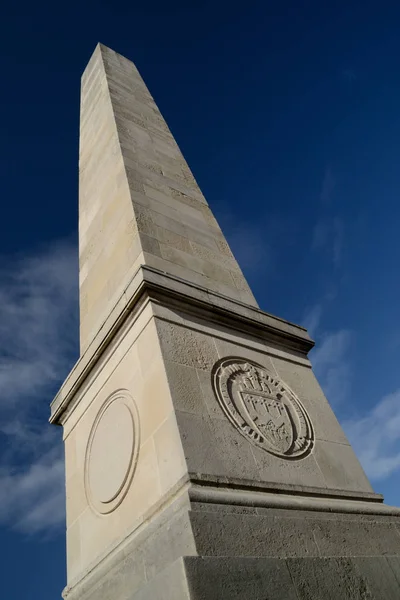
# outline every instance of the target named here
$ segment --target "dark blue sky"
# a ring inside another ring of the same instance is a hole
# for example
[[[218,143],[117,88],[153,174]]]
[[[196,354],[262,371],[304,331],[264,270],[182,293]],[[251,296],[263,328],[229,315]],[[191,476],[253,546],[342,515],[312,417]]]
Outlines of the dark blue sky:
[[[65,582],[65,555],[59,487],[62,477],[59,432],[47,426],[48,404],[76,357],[76,262],[79,101],[80,76],[98,40],[134,60],[172,130],[264,310],[309,326],[318,344],[313,353],[316,373],[376,488],[385,494],[387,502],[400,505],[400,374],[399,266],[400,180],[400,4],[396,2],[340,1],[200,2],[139,3],[72,0],[64,5],[46,1],[3,6],[0,22],[1,114],[0,163],[2,217],[0,221],[0,443],[0,544],[3,597],[48,600],[58,597]]]

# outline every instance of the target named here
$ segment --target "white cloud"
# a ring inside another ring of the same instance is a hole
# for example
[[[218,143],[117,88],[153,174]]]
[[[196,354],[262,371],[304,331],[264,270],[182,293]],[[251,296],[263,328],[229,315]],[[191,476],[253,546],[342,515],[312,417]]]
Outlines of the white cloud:
[[[341,261],[344,243],[344,225],[341,219],[337,217],[321,217],[314,226],[311,246],[313,251],[318,251],[325,250],[327,253],[334,266],[338,267]]]
[[[248,271],[253,271],[262,269],[264,273],[270,269],[271,265],[271,253],[265,241],[265,232],[253,226],[246,227],[241,224],[241,227],[236,229],[230,229],[229,241],[233,254],[242,268]]]
[[[313,364],[315,369],[325,369],[335,365],[342,361],[349,347],[351,335],[348,330],[343,329],[332,333],[327,334],[323,337],[319,346],[313,353]]]
[[[64,517],[64,498],[62,444],[58,430],[48,424],[49,401],[77,357],[77,254],[75,246],[71,242],[56,243],[33,256],[12,258],[0,267],[0,448],[1,452],[0,473],[0,522],[27,532],[47,531],[62,522]]]
[[[310,359],[315,373],[324,391],[327,398],[332,405],[336,406],[342,402],[346,397],[348,393],[350,385],[351,375],[348,355],[351,343],[352,335],[350,331],[344,329],[338,331],[325,334],[315,349],[311,352]]]
[[[302,325],[308,330],[309,334],[313,337],[316,335],[319,328],[322,316],[323,309],[321,304],[316,304],[306,312],[304,317],[302,321]]]
[[[384,397],[364,416],[357,416],[343,423],[343,427],[359,458],[368,476],[374,480],[384,479],[400,469],[400,389]]]
[[[62,440],[59,438],[57,446],[30,464],[19,468],[8,465],[0,469],[0,522],[4,523],[26,533],[48,532],[52,528],[57,527],[64,522],[65,513],[64,464],[62,453]]]
[[[400,469],[400,389],[395,392],[384,397],[368,412],[343,421],[342,425],[353,447],[368,476],[373,480],[380,480],[388,477]],[[336,409],[343,405],[348,396],[351,383],[350,352],[353,334],[346,329],[324,334],[320,342],[312,352],[310,356],[314,371],[331,405]],[[317,305],[306,314],[305,324],[318,329],[321,317],[321,305]]]

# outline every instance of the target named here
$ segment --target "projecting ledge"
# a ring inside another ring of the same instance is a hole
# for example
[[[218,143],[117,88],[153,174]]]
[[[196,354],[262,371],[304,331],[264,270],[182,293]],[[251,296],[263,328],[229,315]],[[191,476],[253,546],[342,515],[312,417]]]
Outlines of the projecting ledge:
[[[62,416],[76,392],[129,316],[137,317],[148,302],[155,302],[199,317],[215,323],[224,325],[262,339],[283,348],[290,349],[305,357],[314,345],[306,330],[302,327],[266,313],[257,308],[232,299],[156,269],[142,265],[135,274],[88,347],[74,366],[51,404],[50,422],[60,425]]]
[[[330,513],[369,515],[378,515],[396,517],[400,517],[400,508],[383,504],[383,497],[379,494],[359,494],[360,499],[324,496],[319,489],[319,497],[296,493],[277,493],[262,491],[238,490],[192,485],[189,491],[190,502],[206,504],[249,507]]]

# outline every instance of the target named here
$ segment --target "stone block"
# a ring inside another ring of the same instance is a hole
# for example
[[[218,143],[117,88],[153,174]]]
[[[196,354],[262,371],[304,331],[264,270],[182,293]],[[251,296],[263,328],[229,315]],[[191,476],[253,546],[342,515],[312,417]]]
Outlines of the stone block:
[[[196,549],[192,533],[192,525],[187,511],[182,511],[175,514],[163,527],[153,528],[153,531],[140,546],[146,570],[146,575],[147,579],[151,579],[159,572],[177,559],[183,556],[196,554]]]
[[[164,362],[173,404],[176,410],[191,413],[200,416],[207,416],[207,409],[203,397],[202,389],[198,375],[198,370],[191,366],[182,365],[167,359]],[[208,374],[204,371],[200,370],[201,373]]]
[[[214,251],[218,250],[217,241],[220,238],[213,232],[209,232],[200,230],[186,220],[184,226],[186,231],[186,235],[190,240],[205,246],[211,250]]]
[[[235,287],[230,270],[226,268],[207,260],[202,259],[202,272],[209,278],[219,284],[223,284],[234,289]]]
[[[298,460],[289,460],[275,456],[258,447],[254,446],[252,451],[256,462],[260,481],[272,483],[276,483],[279,489],[279,484],[284,484],[290,486],[295,486],[298,490],[302,490],[306,491],[306,487],[319,488],[322,494],[327,493],[327,486],[322,473],[317,463],[313,452],[310,454]]]
[[[206,370],[210,372],[218,357],[216,349],[212,338],[200,333],[184,327],[175,324],[157,320],[156,324],[161,348],[164,358],[179,364]]]
[[[130,491],[129,496],[119,511],[127,506],[127,519],[126,526],[128,527],[139,517],[144,514],[159,501],[161,494],[161,486],[158,465],[158,459],[153,437],[150,437],[145,443],[141,445],[139,452],[137,465]]]
[[[203,275],[181,265],[156,256],[148,253],[143,253],[145,265],[149,266],[184,280],[198,285],[204,288],[208,288],[208,279]]]
[[[134,594],[140,589],[144,589],[147,581],[152,580],[165,568],[177,558],[181,556],[194,554],[195,550],[189,518],[187,513],[185,498],[179,496],[160,513],[151,515],[145,527],[140,527],[112,551],[102,557],[96,565],[82,573],[80,578],[72,581],[72,587],[67,589],[63,596],[71,600],[107,600],[111,599],[122,600],[131,600]]]
[[[84,478],[83,469],[78,469],[69,478],[66,487],[66,523],[68,528],[73,524],[86,509],[88,505],[84,487]]]
[[[398,600],[400,596],[400,585],[388,561],[385,557],[375,556],[371,557],[353,558],[353,563],[357,570],[366,581],[374,600]]]
[[[228,421],[199,417],[191,413],[176,412],[177,421],[187,465],[188,471],[195,477],[209,477],[224,483],[230,479],[258,479],[259,474],[251,446],[232,426]]]
[[[154,202],[152,205],[152,218],[154,223],[163,230],[165,230],[165,233],[158,232],[161,242],[169,243],[167,239],[161,239],[162,236],[168,236],[167,232],[171,232],[175,233],[185,239],[187,239],[187,233],[186,229],[179,219],[179,217],[177,214],[177,218],[165,215],[158,211],[154,210]]]
[[[339,515],[336,521],[326,520],[328,521],[320,520],[312,525],[313,533],[321,555],[326,557],[333,556],[377,556],[396,555],[400,550],[400,539],[394,526],[390,521],[384,521],[380,520],[375,522],[365,521],[359,518],[355,519],[342,520]]]
[[[400,588],[400,559],[399,552],[396,552],[397,556],[388,556],[387,555],[386,560],[390,567],[399,586]],[[397,527],[398,529],[398,524]]]
[[[79,520],[76,520],[67,530],[66,548],[67,552],[67,576],[69,581],[76,577],[81,572],[81,556],[82,552],[81,547],[81,536],[82,534]]]
[[[356,568],[351,558],[321,558],[297,559],[293,558],[286,560],[296,591],[299,600],[374,600],[374,597],[366,580]]]
[[[218,337],[215,338],[215,344],[220,358],[236,357],[248,360],[253,361],[259,364],[273,375],[275,375],[275,371],[271,357],[268,353],[268,348],[265,346],[265,353],[261,352],[257,349],[254,348],[254,344],[252,344],[250,340],[242,339],[238,336],[235,342],[222,339]]]
[[[154,434],[154,442],[156,451],[161,490],[161,494],[164,495],[181,481],[186,474],[187,468],[184,455],[181,444],[175,416],[173,413],[158,427]]]
[[[311,368],[290,362],[279,358],[275,357],[271,360],[278,375],[293,391],[299,398],[309,413],[314,425],[316,439],[335,442],[344,444],[348,444],[348,441],[320,387]]]
[[[161,250],[159,241],[154,237],[152,237],[143,233],[140,233],[140,238],[141,246],[143,251],[161,257]]]
[[[328,442],[317,440],[313,453],[316,461],[328,488],[340,489],[357,492],[357,491],[371,493],[373,489],[368,480],[363,470],[350,445]]]
[[[319,556],[319,551],[309,524],[300,518],[283,519],[258,515],[191,511],[190,517],[198,554],[204,556],[274,557],[279,558],[292,557]]]
[[[140,416],[140,433],[143,444],[166,420],[171,415],[173,408],[167,382],[164,373],[161,361],[155,361],[158,365],[153,363],[152,368],[147,371],[143,382],[138,376],[134,386],[136,401]]]
[[[206,370],[197,369],[197,377],[201,388],[202,398],[207,410],[208,415],[213,419],[221,419],[225,421],[227,419],[226,415],[223,411],[215,395],[214,391],[212,387],[212,380],[210,372],[204,371]]]
[[[157,239],[162,243],[166,244],[180,251],[190,253],[192,250],[188,239],[179,234],[178,234],[173,231],[159,227],[157,227],[156,234]]]
[[[172,564],[167,567],[160,573],[150,581],[143,586],[132,598],[132,600],[191,600],[189,593],[183,558],[179,558]],[[104,600],[100,598],[98,600]]]
[[[185,557],[184,562],[190,593],[190,600],[298,600],[286,563],[282,560],[274,559],[240,558],[227,556],[219,558],[201,557]]]
[[[224,474],[224,458],[221,454],[217,452],[215,440],[211,427],[211,423],[210,419],[197,416],[186,412],[176,411],[177,422],[187,466],[189,472],[201,474],[220,475]]]
[[[71,431],[67,436],[64,431],[64,436],[65,474],[66,481],[68,481],[69,477],[73,476],[77,469],[77,461],[76,440],[76,436],[75,431]]]
[[[152,372],[155,366],[156,360],[160,361],[161,355],[159,345],[157,329],[154,322],[151,320],[138,338],[136,345],[140,367],[143,377],[145,378],[149,372]]]

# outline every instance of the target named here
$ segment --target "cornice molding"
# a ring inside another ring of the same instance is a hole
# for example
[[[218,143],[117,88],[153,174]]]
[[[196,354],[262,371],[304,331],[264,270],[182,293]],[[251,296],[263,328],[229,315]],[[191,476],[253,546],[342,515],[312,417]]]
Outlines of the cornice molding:
[[[74,366],[51,404],[50,423],[62,425],[62,416],[76,392],[122,327],[128,319],[136,319],[149,301],[176,309],[199,318],[243,332],[263,340],[280,348],[294,351],[304,358],[314,345],[306,330],[302,327],[271,315],[256,308],[211,291],[179,278],[147,266],[141,266],[138,270],[88,347]]]

